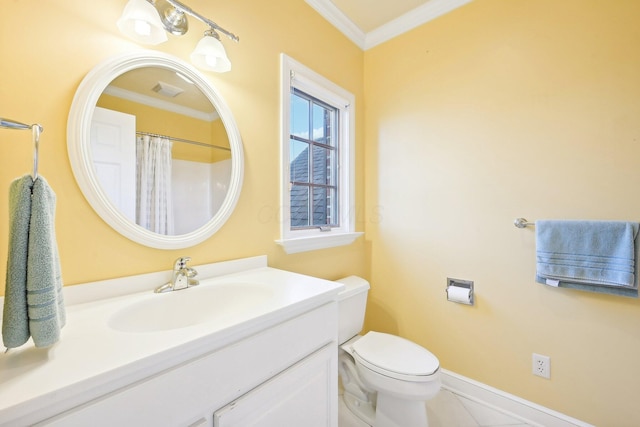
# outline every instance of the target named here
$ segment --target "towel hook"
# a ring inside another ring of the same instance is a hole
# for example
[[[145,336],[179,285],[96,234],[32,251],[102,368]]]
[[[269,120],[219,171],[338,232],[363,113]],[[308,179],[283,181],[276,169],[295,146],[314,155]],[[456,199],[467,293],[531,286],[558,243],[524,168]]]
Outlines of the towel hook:
[[[38,177],[38,173],[39,151],[39,147],[40,135],[42,131],[42,127],[38,124],[36,124],[31,126],[32,131],[32,135],[34,147],[33,160],[33,175],[32,175],[34,182]]]
[[[39,124],[32,124],[30,125],[13,120],[5,118],[0,118],[0,127],[10,129],[23,130],[32,129],[32,139],[34,147],[33,148],[34,152],[33,157],[33,172],[32,177],[34,181],[38,178],[38,169],[39,149],[39,145],[40,135],[43,131],[43,127]]]

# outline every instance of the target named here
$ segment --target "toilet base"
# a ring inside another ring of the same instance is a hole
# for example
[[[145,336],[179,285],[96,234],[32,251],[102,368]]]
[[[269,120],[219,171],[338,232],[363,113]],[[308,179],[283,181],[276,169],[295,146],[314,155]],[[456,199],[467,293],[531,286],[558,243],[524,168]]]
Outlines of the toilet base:
[[[424,427],[428,427],[428,420],[426,406],[421,404],[412,406],[408,411],[400,414],[392,413],[393,417],[389,417],[385,414],[385,410],[373,414],[373,418],[366,422],[361,418],[362,412],[352,409],[347,406],[348,397],[344,395],[339,395],[339,418],[338,427],[404,427],[409,426]]]
[[[371,424],[367,423],[360,418],[351,410],[347,406],[343,395],[339,395],[338,414],[338,427],[371,427]]]
[[[427,411],[425,402],[420,400],[409,400],[395,397],[379,392],[377,398],[377,404],[375,420],[372,427],[404,427],[408,426],[417,427],[428,427]]]
[[[376,415],[376,410],[372,403],[370,402],[361,401],[352,395],[345,393],[342,397],[345,404],[348,410],[365,423],[369,426],[373,426]]]

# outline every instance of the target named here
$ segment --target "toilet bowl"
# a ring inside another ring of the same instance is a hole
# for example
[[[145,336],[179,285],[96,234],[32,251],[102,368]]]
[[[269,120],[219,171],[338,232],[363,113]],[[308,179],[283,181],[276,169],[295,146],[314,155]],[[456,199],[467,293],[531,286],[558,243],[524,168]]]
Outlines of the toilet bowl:
[[[426,349],[411,341],[394,335],[371,331],[362,336],[357,335],[362,329],[369,285],[367,281],[354,275],[337,281],[345,285],[345,290],[340,293],[338,302],[339,310],[339,375],[344,391],[342,396],[347,409],[368,425],[375,427],[427,427],[428,423],[425,401],[434,397],[439,391],[441,386],[439,360]]]

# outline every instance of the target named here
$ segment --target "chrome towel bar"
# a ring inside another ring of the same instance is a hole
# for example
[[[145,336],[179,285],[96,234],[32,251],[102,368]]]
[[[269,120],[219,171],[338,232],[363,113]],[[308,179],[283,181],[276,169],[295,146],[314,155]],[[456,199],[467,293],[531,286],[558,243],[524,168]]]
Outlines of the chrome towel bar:
[[[5,118],[0,118],[0,127],[5,128],[22,130],[31,129],[36,126],[39,128],[40,133],[44,132],[43,131],[43,127],[41,125],[37,124],[28,125],[17,121]]]
[[[530,226],[535,226],[535,222],[529,222],[524,218],[516,218],[514,221],[514,226],[521,229]]]

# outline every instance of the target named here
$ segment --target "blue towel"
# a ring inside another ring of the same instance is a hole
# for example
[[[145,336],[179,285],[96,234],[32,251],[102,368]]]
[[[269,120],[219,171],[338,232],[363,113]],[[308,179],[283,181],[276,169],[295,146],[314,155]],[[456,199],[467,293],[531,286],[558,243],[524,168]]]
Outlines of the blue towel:
[[[535,278],[539,283],[585,290],[638,297],[636,269],[638,223],[615,221],[540,221],[536,222],[537,269]]]
[[[26,176],[13,182],[10,189],[10,217],[9,256],[3,318],[3,342],[7,348],[17,347],[25,343],[31,335],[37,348],[50,346],[59,340],[60,330],[66,322],[66,318],[62,290],[62,281],[55,232],[55,206],[56,196],[43,177],[39,176],[34,182],[30,176]]]

